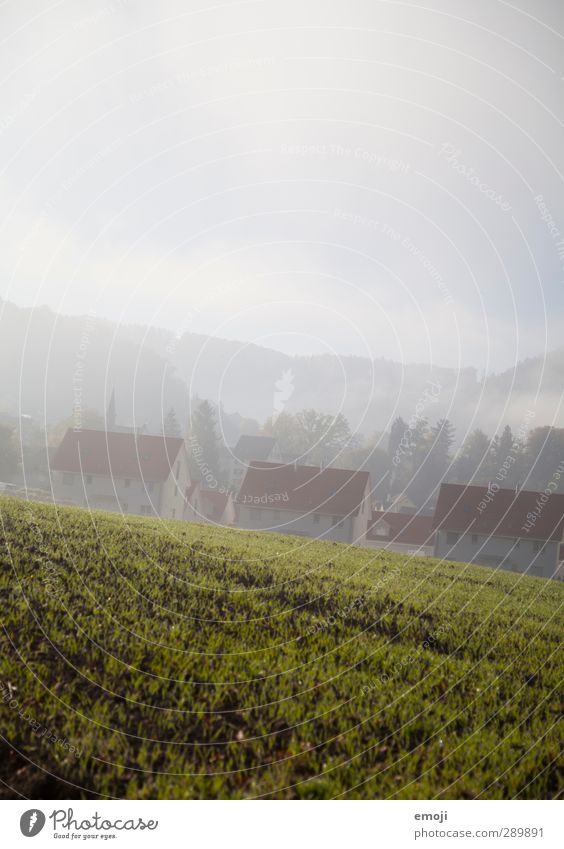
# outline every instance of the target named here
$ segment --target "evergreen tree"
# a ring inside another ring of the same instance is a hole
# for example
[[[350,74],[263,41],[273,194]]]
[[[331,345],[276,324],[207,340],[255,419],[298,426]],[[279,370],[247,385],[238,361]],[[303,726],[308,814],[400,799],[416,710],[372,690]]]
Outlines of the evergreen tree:
[[[390,476],[390,493],[395,493],[401,490],[404,477],[404,472],[406,468],[407,455],[405,453],[407,440],[405,436],[408,431],[408,425],[401,416],[395,419],[391,426],[388,444],[388,457]]]
[[[557,487],[555,491],[564,492],[564,476],[562,472],[562,464],[564,464],[564,429],[545,426],[533,429],[530,433],[526,444],[524,462],[527,489],[533,489],[544,490],[551,481]],[[556,474],[560,474],[557,479]]]
[[[180,429],[174,408],[171,407],[168,412],[164,420],[163,427],[163,433],[165,436],[178,437],[180,436]]]
[[[424,469],[424,478],[429,495],[433,494],[434,500],[437,496],[439,484],[445,480],[451,460],[451,449],[454,442],[454,427],[448,419],[440,419],[431,429],[429,450]]]
[[[210,483],[212,478],[217,482],[219,475],[219,442],[216,430],[216,416],[213,406],[206,400],[199,403],[192,416],[189,437],[189,443],[190,463],[194,476],[199,477],[206,483]]]
[[[455,465],[455,472],[456,480],[462,483],[485,484],[489,483],[495,475],[495,459],[492,453],[492,441],[481,429],[475,429],[466,439],[457,457]]]

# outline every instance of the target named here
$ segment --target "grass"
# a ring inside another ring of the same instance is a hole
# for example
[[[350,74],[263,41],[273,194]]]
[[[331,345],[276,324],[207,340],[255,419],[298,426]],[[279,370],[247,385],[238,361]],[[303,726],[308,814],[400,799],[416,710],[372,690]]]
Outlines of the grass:
[[[0,498],[0,606],[3,629],[0,662],[0,796],[40,798],[508,798],[553,798],[558,794],[558,652],[564,587],[556,582],[475,567],[291,537],[224,530],[208,526],[119,516]]]

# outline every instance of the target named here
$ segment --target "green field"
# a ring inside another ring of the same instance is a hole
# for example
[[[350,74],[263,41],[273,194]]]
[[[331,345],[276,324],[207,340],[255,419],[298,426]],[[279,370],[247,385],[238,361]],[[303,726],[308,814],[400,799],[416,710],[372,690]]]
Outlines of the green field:
[[[39,798],[116,797],[145,798],[554,798],[558,792],[558,654],[564,586],[558,583],[475,567],[308,540],[60,508],[0,498],[0,608],[3,628],[0,667],[0,796]]]

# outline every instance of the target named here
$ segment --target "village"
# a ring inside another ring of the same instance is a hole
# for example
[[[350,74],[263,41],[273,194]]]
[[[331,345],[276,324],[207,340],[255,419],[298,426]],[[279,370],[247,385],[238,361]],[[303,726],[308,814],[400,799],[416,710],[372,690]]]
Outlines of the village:
[[[113,430],[68,428],[51,463],[52,497],[56,502],[109,511],[264,532],[291,534],[300,537],[399,552],[407,556],[432,557],[561,580],[564,576],[564,495],[555,491],[558,481],[551,482],[543,492],[504,487],[492,481],[488,486],[441,482],[434,510],[419,510],[405,497],[398,497],[389,505],[377,500],[369,471],[310,465],[284,458],[274,436],[244,435],[225,454],[222,484],[205,467],[198,446],[180,437],[136,432],[125,427]]]

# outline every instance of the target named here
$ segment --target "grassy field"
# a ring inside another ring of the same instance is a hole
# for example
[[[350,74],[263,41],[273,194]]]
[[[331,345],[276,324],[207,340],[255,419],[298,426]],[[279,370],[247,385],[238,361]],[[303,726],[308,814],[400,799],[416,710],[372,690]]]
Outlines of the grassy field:
[[[558,794],[558,654],[564,587],[556,582],[474,567],[301,539],[60,508],[4,498],[0,500],[0,606],[3,629],[0,662],[0,796],[37,798],[116,797],[147,798],[553,798]]]

